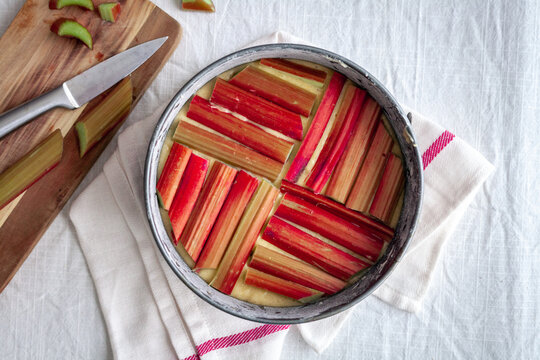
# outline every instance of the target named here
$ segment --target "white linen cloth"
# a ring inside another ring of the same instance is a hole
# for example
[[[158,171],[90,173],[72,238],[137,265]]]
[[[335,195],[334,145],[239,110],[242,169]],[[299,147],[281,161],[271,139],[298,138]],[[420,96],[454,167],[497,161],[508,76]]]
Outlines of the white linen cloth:
[[[155,245],[146,222],[142,200],[142,176],[147,145],[159,113],[148,119],[137,123],[124,131],[119,137],[117,150],[104,166],[104,170],[73,204],[70,215],[75,227],[95,285],[108,329],[115,358],[184,358],[198,355],[205,359],[222,358],[278,358],[287,327],[254,323],[236,318],[212,307],[197,297],[179,281],[165,263]],[[406,256],[382,286],[374,292],[375,296],[396,307],[413,312],[419,309],[444,242],[450,236],[461,216],[477,190],[493,170],[493,166],[469,145],[434,123],[413,113],[412,122],[424,163],[425,187],[423,208],[418,228]],[[349,315],[348,311],[327,319],[298,326],[303,337],[316,351],[321,352],[330,344]],[[285,33],[275,33],[269,37],[257,42],[301,42]]]

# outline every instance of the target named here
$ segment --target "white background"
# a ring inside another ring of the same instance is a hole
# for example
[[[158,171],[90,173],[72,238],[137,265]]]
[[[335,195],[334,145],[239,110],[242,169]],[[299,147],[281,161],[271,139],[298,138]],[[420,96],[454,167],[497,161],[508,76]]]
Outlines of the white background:
[[[284,359],[319,358],[323,359],[468,358],[532,359],[540,354],[540,147],[537,139],[540,134],[540,123],[537,119],[540,108],[540,1],[427,1],[413,0],[335,1],[295,0],[279,1],[215,0],[217,12],[213,14],[180,11],[179,0],[155,0],[156,4],[180,22],[185,33],[178,48],[129,118],[131,123],[146,117],[168,101],[182,85],[184,76],[174,75],[187,71],[193,74],[214,60],[274,31],[283,30],[356,61],[384,83],[400,102],[417,110],[466,140],[497,167],[468,210],[442,255],[422,311],[416,314],[399,311],[372,297],[362,302],[329,349],[319,356],[305,344],[295,329],[289,333],[282,355]],[[106,331],[86,264],[67,214],[69,202],[0,297],[0,359],[99,359],[112,357]],[[25,0],[2,0],[0,4],[0,34],[4,33]],[[114,140],[84,182],[81,189],[99,172],[115,145]]]

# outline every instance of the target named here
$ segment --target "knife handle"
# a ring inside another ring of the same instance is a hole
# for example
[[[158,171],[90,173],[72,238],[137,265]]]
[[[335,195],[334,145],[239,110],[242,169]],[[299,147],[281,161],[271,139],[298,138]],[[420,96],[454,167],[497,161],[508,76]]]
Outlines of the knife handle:
[[[76,107],[66,94],[63,85],[44,94],[21,105],[0,115],[0,139],[14,130],[30,121],[37,116],[55,107],[62,107],[70,109],[74,109]]]

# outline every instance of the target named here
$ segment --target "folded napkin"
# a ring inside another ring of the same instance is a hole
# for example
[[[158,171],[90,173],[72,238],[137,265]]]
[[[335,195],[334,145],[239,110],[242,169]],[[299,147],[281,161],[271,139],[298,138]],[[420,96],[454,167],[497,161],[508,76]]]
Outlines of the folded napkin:
[[[254,323],[231,316],[213,307],[197,297],[180,281],[164,261],[155,244],[146,220],[143,201],[143,175],[145,156],[152,130],[161,111],[154,116],[133,125],[122,132],[118,138],[118,148],[104,166],[103,171],[81,194],[72,204],[70,213],[99,298],[115,358],[120,359],[226,359],[278,359],[289,326]],[[454,230],[461,216],[478,189],[493,170],[493,166],[467,144],[431,121],[412,113],[412,122],[424,164],[425,184],[424,203],[417,231],[406,255],[388,279],[374,292],[375,296],[395,307],[412,312],[419,310],[444,242]],[[330,318],[298,326],[303,338],[317,351],[321,353],[330,343],[354,308]],[[284,42],[302,42],[287,34],[277,32],[257,43]]]

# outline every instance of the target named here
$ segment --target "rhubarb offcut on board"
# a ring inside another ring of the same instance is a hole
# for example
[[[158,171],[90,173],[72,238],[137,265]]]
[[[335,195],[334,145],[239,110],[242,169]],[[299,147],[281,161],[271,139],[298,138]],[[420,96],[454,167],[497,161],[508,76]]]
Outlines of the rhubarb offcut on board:
[[[161,154],[160,171],[156,192],[171,239],[188,265],[215,289],[245,301],[268,306],[294,306],[337,293],[359,279],[382,256],[388,243],[392,240],[403,202],[404,176],[400,150],[377,102],[365,91],[339,73],[313,63],[291,59],[263,59],[225,72],[201,88],[181,110],[167,138]]]

